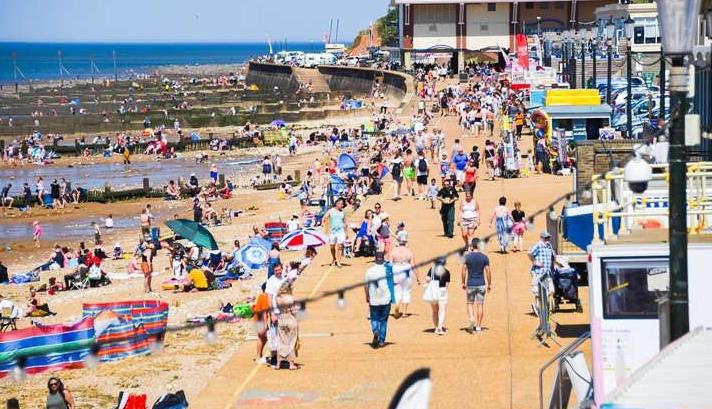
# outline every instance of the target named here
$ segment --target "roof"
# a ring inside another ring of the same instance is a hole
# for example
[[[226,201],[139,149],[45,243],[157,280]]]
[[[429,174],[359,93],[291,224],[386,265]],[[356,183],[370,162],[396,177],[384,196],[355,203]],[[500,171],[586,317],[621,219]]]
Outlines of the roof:
[[[541,108],[553,119],[576,119],[599,118],[609,118],[611,114],[611,107],[607,104],[601,104],[599,105],[556,105],[548,106]]]
[[[600,409],[633,409],[707,408],[712,407],[712,376],[709,375],[712,368],[712,356],[709,352],[712,348],[712,328],[699,327],[666,347],[657,355],[640,369],[634,373],[628,381],[609,394]]]

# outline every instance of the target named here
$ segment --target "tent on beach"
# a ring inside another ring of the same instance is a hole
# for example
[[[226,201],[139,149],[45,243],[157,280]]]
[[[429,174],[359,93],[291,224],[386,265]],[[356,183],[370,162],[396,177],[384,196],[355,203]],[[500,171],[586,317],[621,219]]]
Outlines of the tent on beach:
[[[347,153],[341,153],[338,158],[337,165],[340,171],[341,172],[349,174],[355,173],[357,168],[357,164],[355,158],[351,155]]]

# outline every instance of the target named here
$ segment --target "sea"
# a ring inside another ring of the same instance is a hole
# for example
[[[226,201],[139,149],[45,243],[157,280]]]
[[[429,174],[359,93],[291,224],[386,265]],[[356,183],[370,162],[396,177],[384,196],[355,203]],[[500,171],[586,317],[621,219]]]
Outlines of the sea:
[[[90,79],[93,71],[95,78],[113,78],[115,66],[118,78],[126,78],[144,73],[150,73],[158,67],[167,65],[190,66],[213,64],[241,64],[253,57],[270,54],[267,42],[211,43],[38,43],[0,42],[0,83],[14,83],[16,76],[19,82],[65,79]],[[323,52],[324,44],[318,41],[273,44],[273,52],[285,51]]]

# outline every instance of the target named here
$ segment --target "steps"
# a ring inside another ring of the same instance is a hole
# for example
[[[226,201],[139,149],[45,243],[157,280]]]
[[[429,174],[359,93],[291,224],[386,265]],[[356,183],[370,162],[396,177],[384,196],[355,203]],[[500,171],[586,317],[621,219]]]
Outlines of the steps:
[[[312,93],[327,93],[331,91],[328,84],[325,79],[323,75],[316,69],[303,68],[299,68],[295,67],[293,70],[293,74],[298,83],[305,86],[311,82]]]

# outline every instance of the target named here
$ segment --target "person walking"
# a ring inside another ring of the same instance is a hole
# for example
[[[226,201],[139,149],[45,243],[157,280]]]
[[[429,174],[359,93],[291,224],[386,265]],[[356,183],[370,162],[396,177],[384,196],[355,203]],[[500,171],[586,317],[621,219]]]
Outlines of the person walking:
[[[369,316],[373,337],[370,345],[374,349],[385,347],[385,341],[387,333],[387,322],[390,312],[390,306],[395,300],[392,266],[385,264],[385,259],[383,251],[377,251],[375,255],[375,264],[366,271],[365,278],[365,293],[366,301],[369,306]]]
[[[420,285],[420,279],[415,268],[416,264],[413,251],[408,246],[408,234],[404,231],[399,231],[396,236],[398,244],[390,253],[390,260],[393,266],[394,272],[396,303],[394,318],[408,317],[408,307],[411,301],[411,291],[413,283],[413,275],[418,285]]]
[[[342,197],[336,200],[335,205],[326,214],[324,218],[325,222],[325,230],[329,233],[330,251],[331,249],[332,260],[331,265],[336,265],[337,267],[341,267],[341,256],[343,244],[347,238],[346,226],[347,224],[344,209],[346,205],[345,201]]]
[[[534,295],[534,302],[532,305],[532,310],[538,317],[538,305],[540,305],[539,290],[539,281],[551,277],[554,260],[556,255],[550,241],[552,235],[547,231],[542,231],[539,236],[540,240],[530,249],[528,256],[532,263],[531,271],[531,290]]]
[[[425,195],[426,187],[428,182],[429,170],[429,164],[426,159],[423,151],[419,151],[418,158],[416,162],[416,178],[418,194],[418,200],[424,200],[425,198],[424,193]]]
[[[432,311],[432,319],[434,327],[434,333],[437,335],[443,335],[447,332],[445,325],[446,312],[448,297],[448,286],[451,280],[450,272],[446,267],[446,257],[439,257],[434,264],[429,270],[425,278],[425,286],[437,285],[437,289],[431,296],[430,303]],[[435,281],[438,284],[430,284]]]
[[[400,200],[401,190],[403,179],[403,168],[404,166],[400,151],[397,151],[394,158],[390,162],[391,167],[390,171],[392,179],[394,183],[394,195],[393,200]]]
[[[455,188],[451,179],[444,179],[443,186],[437,195],[437,198],[441,204],[440,212],[443,229],[443,234],[447,237],[452,239],[454,236],[455,202],[460,198]]]
[[[490,221],[490,227],[494,227],[496,229],[500,252],[502,254],[506,254],[509,243],[509,235],[513,224],[509,210],[506,205],[507,200],[506,197],[499,197],[498,204],[494,209]]]
[[[484,314],[484,303],[486,293],[491,291],[492,287],[491,269],[488,257],[480,251],[480,241],[474,238],[471,243],[471,251],[466,254],[461,270],[462,289],[466,291],[467,307],[467,312],[469,321],[467,330],[469,333],[482,331],[482,325]]]
[[[480,212],[478,203],[473,197],[472,193],[466,190],[465,194],[465,198],[460,205],[460,222],[461,234],[464,241],[464,245],[468,246],[471,242],[480,223]]]
[[[69,389],[65,388],[61,380],[56,377],[51,377],[48,381],[47,385],[48,389],[48,394],[46,402],[46,409],[75,409],[75,404],[74,399]]]
[[[43,230],[39,222],[40,221],[34,221],[33,224],[33,238],[34,246],[37,248],[41,247],[40,246],[40,240],[43,234]]]
[[[511,215],[513,223],[512,227],[513,245],[512,252],[518,252],[523,250],[523,236],[527,229],[525,221],[525,212],[521,210],[521,202],[515,200],[514,206],[514,210],[512,210]]]

